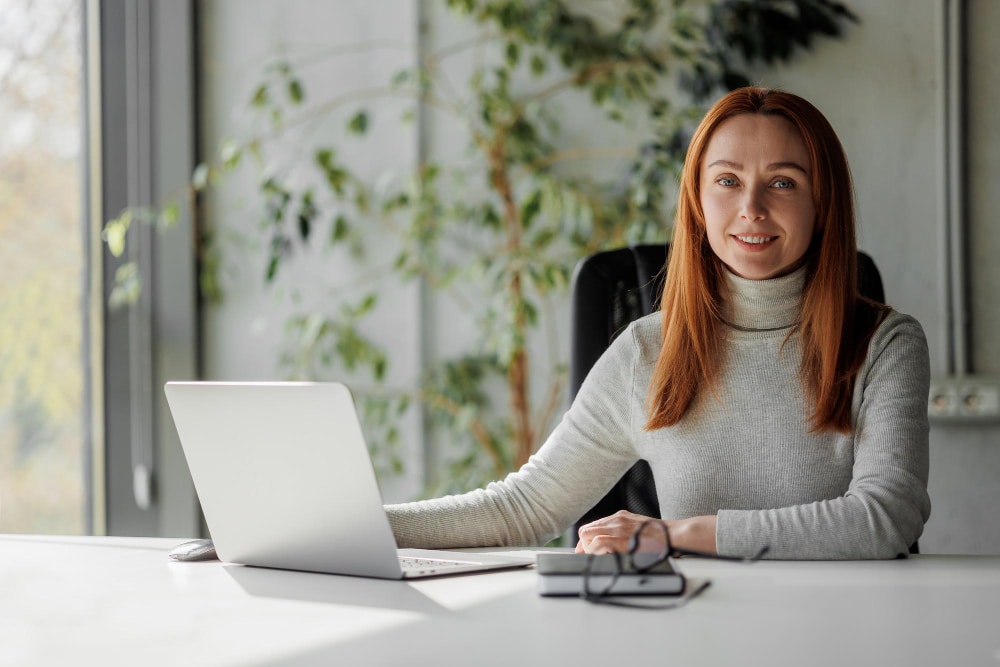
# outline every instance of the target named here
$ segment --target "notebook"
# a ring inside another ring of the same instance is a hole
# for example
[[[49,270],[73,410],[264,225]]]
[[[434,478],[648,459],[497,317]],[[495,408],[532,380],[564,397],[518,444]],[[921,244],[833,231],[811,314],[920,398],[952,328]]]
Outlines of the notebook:
[[[623,557],[617,559],[612,555],[592,556],[580,553],[540,553],[537,558],[539,593],[544,596],[578,596],[584,592],[585,578],[590,592],[605,595],[680,595],[685,592],[686,579],[675,567],[672,559],[665,559],[647,571],[638,573],[630,567],[628,559]]]
[[[227,562],[264,567],[391,579],[403,579],[519,567],[532,564],[533,558],[428,550],[398,549],[386,513],[351,391],[342,383],[167,382],[164,392],[219,559]]]

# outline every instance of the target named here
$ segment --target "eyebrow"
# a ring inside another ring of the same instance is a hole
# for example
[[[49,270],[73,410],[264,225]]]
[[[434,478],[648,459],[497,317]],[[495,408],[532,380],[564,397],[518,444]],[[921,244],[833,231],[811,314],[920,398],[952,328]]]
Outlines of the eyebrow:
[[[799,171],[808,176],[808,171],[803,167],[797,163],[790,161],[770,163],[767,167],[768,171],[774,171],[784,169],[794,169]],[[716,160],[705,167],[710,168],[720,166],[742,171],[744,165],[726,160]]]

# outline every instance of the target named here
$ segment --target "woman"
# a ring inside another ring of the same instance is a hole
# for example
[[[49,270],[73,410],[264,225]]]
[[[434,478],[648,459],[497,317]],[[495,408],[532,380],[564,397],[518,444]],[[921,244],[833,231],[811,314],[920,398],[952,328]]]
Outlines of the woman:
[[[858,296],[856,281],[856,245],[852,185],[844,151],[828,121],[809,102],[786,92],[747,87],[724,96],[707,114],[691,141],[684,168],[661,311],[633,323],[595,364],[566,415],[537,454],[508,478],[468,494],[386,507],[400,546],[440,547],[539,544],[562,532],[605,493],[639,457],[651,463],[663,518],[675,546],[731,556],[751,557],[767,545],[768,557],[784,559],[891,558],[904,553],[919,536],[931,510],[927,494],[929,361],[925,336],[916,320]],[[621,512],[582,527],[577,550],[592,553],[625,550],[629,536],[647,517]]]

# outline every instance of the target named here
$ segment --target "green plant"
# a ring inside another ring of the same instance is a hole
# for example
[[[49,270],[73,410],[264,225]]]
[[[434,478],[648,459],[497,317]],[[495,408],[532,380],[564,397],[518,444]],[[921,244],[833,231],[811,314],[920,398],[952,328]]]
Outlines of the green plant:
[[[666,239],[674,189],[691,126],[703,114],[702,104],[715,92],[748,84],[740,68],[789,60],[817,36],[838,36],[845,20],[857,20],[844,5],[826,0],[724,0],[696,3],[643,0],[582,4],[551,0],[447,0],[447,6],[478,26],[479,38],[422,56],[416,68],[399,71],[383,89],[364,92],[370,98],[405,96],[424,112],[452,114],[468,138],[478,170],[427,161],[405,180],[383,188],[363,180],[330,143],[311,148],[312,179],[306,184],[286,178],[293,165],[276,158],[275,147],[289,128],[318,114],[342,114],[346,134],[376,134],[371,115],[350,93],[312,101],[291,60],[275,62],[252,94],[249,106],[269,122],[267,131],[223,142],[217,161],[199,166],[191,182],[194,191],[249,163],[257,166],[267,252],[264,275],[270,283],[305,245],[323,243],[364,264],[366,246],[377,236],[392,233],[401,248],[389,275],[373,279],[357,302],[344,301],[337,312],[304,312],[288,321],[290,346],[283,356],[291,375],[299,377],[366,373],[379,384],[384,380],[389,355],[361,333],[359,323],[372,311],[387,280],[423,280],[432,289],[464,300],[483,333],[480,347],[428,370],[419,387],[402,390],[379,389],[364,396],[369,428],[380,433],[387,465],[398,468],[392,415],[419,400],[436,427],[448,429],[451,442],[465,445],[435,492],[462,488],[494,478],[522,464],[545,437],[562,402],[565,367],[559,359],[550,360],[549,386],[540,400],[530,394],[531,336],[546,320],[546,302],[566,289],[576,261],[600,248]],[[637,150],[590,151],[564,144],[553,104],[570,90],[583,91],[603,123],[643,125],[649,137]],[[607,181],[581,176],[563,165],[608,154],[633,157],[628,172]],[[443,59],[473,47],[488,55],[462,88],[453,88],[442,72]],[[175,218],[176,203],[157,210],[129,211],[107,225],[106,238],[119,253],[132,217]],[[201,289],[216,298],[217,248],[205,243]],[[491,405],[489,385],[505,388],[506,409]],[[123,270],[124,298],[138,290],[134,273]]]

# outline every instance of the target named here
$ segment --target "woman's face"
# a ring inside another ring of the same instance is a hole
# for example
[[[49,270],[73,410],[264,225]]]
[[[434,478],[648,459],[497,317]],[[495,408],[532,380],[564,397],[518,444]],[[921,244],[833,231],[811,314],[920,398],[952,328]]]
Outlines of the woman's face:
[[[705,151],[700,172],[700,201],[704,213],[709,244],[716,255],[733,273],[747,279],[760,280],[781,276],[798,268],[813,238],[816,215],[812,199],[812,177],[808,152],[800,134],[789,121],[775,115],[743,114],[727,119],[717,127]]]

